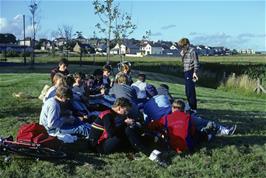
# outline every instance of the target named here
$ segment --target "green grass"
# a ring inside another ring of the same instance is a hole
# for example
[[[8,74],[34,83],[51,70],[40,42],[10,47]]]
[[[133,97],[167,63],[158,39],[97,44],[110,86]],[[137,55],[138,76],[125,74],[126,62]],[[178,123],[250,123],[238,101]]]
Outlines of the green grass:
[[[236,56],[201,56],[199,57],[200,61],[208,63],[213,63],[232,64],[266,64],[266,55],[238,55]],[[137,57],[127,57],[124,59],[133,62],[172,62],[181,61],[181,57],[154,57],[146,56],[141,58]],[[38,57],[37,55],[36,59],[35,59],[37,63],[44,63],[51,62],[55,63],[62,57],[56,56],[54,57],[50,56],[44,56]],[[23,58],[21,57],[10,57],[6,59],[8,60],[6,61],[15,62],[23,62]],[[106,61],[106,57],[100,57],[99,56],[95,57],[95,62],[104,62]],[[91,57],[82,57],[83,61],[88,61],[93,63],[94,59],[91,55]],[[118,56],[111,56],[110,60],[112,61],[116,61],[116,62],[120,61],[120,57]],[[78,61],[81,59],[78,57],[69,57],[70,62],[71,61]],[[30,57],[27,57],[27,61],[30,61]]]
[[[140,154],[139,159],[133,161],[128,159],[125,153],[120,153],[109,155],[100,155],[88,152],[85,148],[80,148],[80,152],[76,152],[71,155],[70,159],[54,161],[39,161],[17,157],[14,157],[11,162],[7,163],[3,162],[3,157],[0,156],[0,177],[6,178],[11,177],[85,177],[187,177],[266,177],[266,96],[251,95],[247,96],[241,93],[225,91],[218,89],[213,89],[197,87],[199,113],[207,118],[226,124],[238,124],[236,135],[229,137],[222,137],[216,138],[213,142],[204,144],[193,154],[173,154],[171,158],[172,164],[166,168],[162,168],[150,161],[144,155]],[[28,73],[28,69],[17,68],[15,73],[4,73],[0,74],[0,136],[16,135],[19,126],[24,123],[34,121],[38,122],[38,119],[42,104],[37,98],[43,86],[50,83],[48,73],[39,73],[39,69],[35,69],[34,73]],[[149,82],[159,85],[161,83],[166,82],[170,87],[171,93],[178,98],[184,98],[184,88],[182,81],[170,76],[149,73]],[[18,92],[22,92],[29,98],[16,98],[11,95]],[[90,68],[84,66],[84,70],[91,72]],[[8,67],[7,71],[14,72],[14,69]],[[42,72],[47,69],[43,68]]]

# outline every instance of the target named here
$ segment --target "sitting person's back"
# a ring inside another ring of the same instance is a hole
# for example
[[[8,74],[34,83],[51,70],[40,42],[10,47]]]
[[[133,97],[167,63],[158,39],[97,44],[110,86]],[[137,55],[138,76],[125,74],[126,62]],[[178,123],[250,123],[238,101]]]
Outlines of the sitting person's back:
[[[144,108],[143,108],[145,116],[145,122],[147,123],[151,121],[151,120],[155,120],[159,119],[163,116],[169,114],[171,111],[171,104],[166,95],[157,95],[157,91],[155,87],[152,85],[148,85],[146,88],[146,93],[147,95],[150,99],[144,104]]]
[[[115,96],[115,98],[122,98],[122,97],[126,98],[131,102],[136,104],[137,102],[137,95],[135,90],[130,86],[126,84],[127,82],[127,78],[125,74],[122,74],[118,77],[117,82],[119,83],[115,83],[111,89],[110,88],[109,95]]]
[[[165,116],[164,116],[158,120],[152,122],[148,125],[150,129],[160,131],[165,128],[167,131],[168,140],[169,144],[170,147],[177,152],[182,152],[188,150],[192,150],[193,146],[193,143],[192,138],[190,132],[190,115],[188,115],[184,112],[178,111],[176,111],[172,113]]]
[[[146,81],[145,83],[146,78],[145,74],[139,74],[138,76],[138,80],[131,85],[136,91],[137,94],[137,98],[140,99],[146,99],[146,93],[145,89],[147,85]]]
[[[169,91],[169,86],[165,84],[160,84],[160,85],[157,89],[158,95],[166,95],[171,103],[175,100],[173,98]]]

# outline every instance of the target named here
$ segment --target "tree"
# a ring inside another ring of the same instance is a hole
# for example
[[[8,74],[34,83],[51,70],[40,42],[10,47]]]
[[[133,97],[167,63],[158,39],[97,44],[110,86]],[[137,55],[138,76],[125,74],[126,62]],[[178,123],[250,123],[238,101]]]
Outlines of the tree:
[[[145,36],[144,34],[142,38],[143,40],[144,41],[149,41],[150,39],[151,34],[151,30],[149,30],[145,32]]]
[[[31,0],[31,4],[29,5],[29,9],[32,16],[32,20],[31,18],[32,24],[33,36],[31,44],[32,48],[31,61],[31,65],[33,66],[35,62],[35,56],[34,52],[35,46],[35,42],[37,29],[36,14],[38,8],[38,4],[40,4],[36,1],[38,0]]]
[[[60,37],[65,39],[65,43],[63,47],[65,47],[65,48],[67,51],[67,59],[68,57],[68,52],[70,49],[70,47],[74,44],[72,44],[73,42],[71,41],[73,36],[73,30],[72,26],[67,25],[63,25],[63,26],[58,28],[58,34]]]
[[[12,34],[8,33],[2,34],[1,32],[0,37],[0,43],[10,44],[11,43],[16,43],[16,36]]]
[[[126,13],[123,13],[121,16],[120,13],[116,20],[116,27],[113,32],[114,34],[116,43],[119,45],[119,50],[121,53],[121,45],[129,35],[133,33],[136,28],[136,25],[132,23],[132,19],[131,16]],[[121,57],[122,59],[122,56]]]
[[[84,36],[83,36],[81,31],[76,31],[76,33],[75,34],[77,39],[84,39]]]
[[[93,4],[95,11],[95,15],[96,13],[99,17],[101,21],[101,23],[97,23],[96,26],[99,30],[100,33],[103,33],[107,35],[107,63],[111,62],[110,61],[110,44],[111,34],[114,28],[115,28],[114,23],[119,14],[119,10],[118,5],[116,5],[114,4],[114,0],[104,0],[103,2],[99,0],[94,0],[93,3]]]

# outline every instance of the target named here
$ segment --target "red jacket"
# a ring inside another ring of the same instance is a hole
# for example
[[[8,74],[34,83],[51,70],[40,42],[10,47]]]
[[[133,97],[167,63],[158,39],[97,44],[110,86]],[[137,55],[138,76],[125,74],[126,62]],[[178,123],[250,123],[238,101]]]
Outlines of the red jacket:
[[[148,128],[152,130],[159,131],[163,129],[163,128],[167,129],[168,137],[169,146],[177,152],[181,152],[192,149],[193,146],[191,137],[193,130],[191,126],[191,116],[183,112],[177,111],[176,111],[172,113],[165,116],[164,116],[158,120],[151,122],[148,126]]]

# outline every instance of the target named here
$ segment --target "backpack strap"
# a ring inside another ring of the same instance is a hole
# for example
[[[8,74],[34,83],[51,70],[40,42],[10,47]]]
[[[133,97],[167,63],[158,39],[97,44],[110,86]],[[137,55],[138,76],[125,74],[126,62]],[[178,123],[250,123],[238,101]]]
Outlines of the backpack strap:
[[[167,149],[171,150],[170,149],[169,139],[168,130],[168,115],[165,115],[164,120],[165,118],[164,123],[164,130],[163,128],[164,135],[164,139],[167,146]]]
[[[165,128],[168,132],[168,119],[167,114],[164,118],[165,119],[164,126],[164,130]]]

